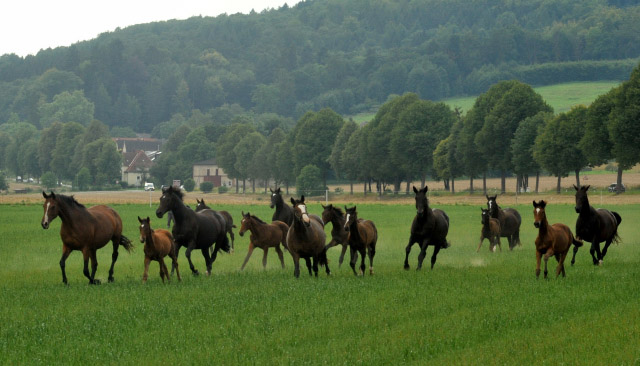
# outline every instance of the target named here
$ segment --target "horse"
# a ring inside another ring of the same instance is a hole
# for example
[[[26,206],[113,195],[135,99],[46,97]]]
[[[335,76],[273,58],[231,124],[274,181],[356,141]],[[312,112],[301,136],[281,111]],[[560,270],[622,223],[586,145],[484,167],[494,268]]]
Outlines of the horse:
[[[327,275],[331,274],[328,264],[325,243],[326,237],[323,222],[319,216],[308,214],[306,205],[304,201],[305,198],[303,194],[300,200],[295,200],[292,196],[291,201],[293,205],[294,214],[293,223],[289,228],[287,235],[287,247],[294,261],[294,276],[299,279],[300,271],[300,267],[299,262],[300,258],[304,258],[310,275],[312,275],[312,269],[311,260],[313,260],[313,270],[317,278],[318,274],[318,265],[325,266]]]
[[[575,238],[569,227],[561,223],[557,223],[549,225],[546,217],[545,208],[547,203],[543,200],[537,203],[534,199],[533,203],[534,211],[534,225],[538,230],[538,235],[535,241],[536,251],[536,277],[539,279],[541,259],[544,254],[545,265],[544,276],[545,280],[548,274],[547,265],[549,257],[554,256],[558,263],[556,270],[556,279],[561,272],[563,277],[565,277],[564,261],[572,243],[577,248],[584,244]]]
[[[491,217],[488,209],[481,208],[482,213],[482,217],[481,222],[483,226],[482,226],[480,242],[477,249],[478,253],[482,245],[484,239],[488,239],[490,243],[490,251],[495,251],[496,246],[498,246],[501,252],[500,234],[501,230],[499,220]]]
[[[229,212],[222,210],[216,211],[224,217],[226,225],[225,228],[226,233],[228,233],[231,239],[231,252],[234,253],[234,243],[235,237],[233,232],[233,228],[237,228],[237,226],[233,224],[233,218]],[[195,211],[197,212],[204,209],[208,209],[213,210],[205,204],[204,199],[200,200],[196,199],[197,203]]]
[[[255,247],[261,248],[264,251],[262,265],[266,269],[268,251],[270,247],[274,247],[280,260],[282,268],[285,268],[283,253],[280,247],[281,243],[286,250],[286,239],[289,227],[286,223],[276,220],[269,225],[257,217],[252,215],[248,211],[246,214],[242,212],[243,217],[241,223],[241,227],[238,235],[243,236],[246,231],[250,231],[250,241],[247,255],[240,269],[244,269]]]
[[[183,202],[184,193],[178,188],[171,186],[163,190],[159,205],[156,211],[156,216],[161,219],[167,211],[172,211],[175,218],[175,224],[173,225],[172,232],[176,245],[176,257],[179,253],[179,249],[183,246],[187,248],[185,254],[188,260],[191,270],[194,275],[200,274],[195,268],[191,260],[191,252],[195,249],[200,249],[205,260],[207,270],[205,274],[210,275],[212,264],[216,259],[218,250],[222,250],[226,252],[230,251],[229,241],[225,232],[226,223],[224,217],[219,213],[215,211],[206,209],[196,212],[187,207]],[[215,242],[215,247],[210,257],[209,249]]]
[[[621,222],[621,216],[616,212],[610,211],[602,208],[596,209],[589,204],[587,193],[590,186],[583,186],[579,188],[574,185],[576,192],[575,196],[576,202],[575,211],[579,214],[576,223],[576,235],[578,239],[591,243],[590,253],[592,257],[594,265],[601,265],[606,254],[609,246],[613,242],[619,243],[618,228]],[[574,254],[571,263],[573,265],[575,261],[575,256],[578,248],[574,248]],[[600,250],[600,242],[606,242],[602,252]]]
[[[406,247],[406,255],[404,265],[405,270],[410,269],[408,259],[412,246],[417,242],[421,249],[418,259],[418,265],[417,270],[421,270],[423,261],[426,255],[426,250],[429,245],[433,246],[434,250],[431,259],[431,269],[433,269],[438,254],[441,249],[447,249],[450,245],[446,239],[449,228],[449,218],[445,212],[439,209],[430,209],[426,195],[428,191],[427,185],[419,191],[414,185],[413,190],[415,194],[415,204],[417,213],[413,220],[411,227],[409,243]]]
[[[507,237],[511,251],[517,245],[522,245],[519,236],[519,232],[522,220],[518,211],[512,208],[501,209],[496,201],[497,195],[491,197],[486,194],[488,208],[492,218],[499,219],[501,231],[500,236],[503,237]]]
[[[276,221],[276,220],[284,222],[288,225],[291,226],[293,222],[293,217],[294,215],[293,208],[285,203],[281,195],[281,189],[277,188],[275,191],[270,188],[271,194],[272,192],[271,198],[270,209],[275,207],[275,211],[272,217],[272,221]]]
[[[350,248],[351,257],[350,264],[355,276],[359,275],[354,268],[358,257],[357,252],[359,253],[361,258],[360,273],[364,276],[365,266],[365,251],[368,255],[370,264],[370,275],[374,275],[373,260],[376,250],[376,245],[378,236],[377,229],[373,221],[367,220],[359,220],[357,214],[356,206],[348,209],[345,205],[346,218],[344,226],[345,230],[349,233],[348,238],[348,244]]]
[[[96,252],[110,241],[113,243],[112,262],[109,271],[108,281],[113,282],[114,265],[118,257],[118,249],[121,244],[130,253],[133,247],[130,240],[122,234],[122,221],[117,212],[110,207],[102,205],[95,206],[88,208],[77,202],[73,196],[68,196],[51,192],[48,196],[43,190],[42,194],[45,200],[43,205],[44,213],[41,223],[42,229],[48,229],[51,221],[60,216],[62,223],[60,231],[60,236],[63,243],[62,256],[59,262],[62,274],[62,280],[64,284],[68,284],[65,268],[65,261],[73,250],[82,251],[84,262],[83,274],[89,279],[89,284],[100,284],[99,280],[95,279],[95,274],[98,266]],[[88,267],[89,259],[91,260],[91,273]]]
[[[332,239],[325,247],[328,249],[341,243],[342,249],[339,259],[339,268],[343,262],[346,251],[348,247],[348,238],[349,234],[345,228],[345,215],[339,207],[334,207],[331,203],[327,206],[323,205],[322,222],[327,223],[332,222],[332,229],[331,233]]]
[[[172,235],[168,230],[162,229],[152,229],[150,223],[150,218],[143,219],[138,216],[140,236],[140,242],[145,244],[144,249],[145,258],[144,263],[144,270],[142,282],[146,283],[148,276],[149,263],[154,260],[159,262],[160,270],[160,276],[164,284],[165,277],[170,281],[169,273],[163,258],[168,255],[172,260],[172,273],[175,268],[179,282],[181,279],[178,268],[176,245]]]

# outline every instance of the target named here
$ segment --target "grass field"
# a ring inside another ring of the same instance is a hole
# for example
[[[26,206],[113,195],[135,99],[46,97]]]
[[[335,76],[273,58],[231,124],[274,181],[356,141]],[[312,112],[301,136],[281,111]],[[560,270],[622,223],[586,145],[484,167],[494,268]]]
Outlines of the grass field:
[[[347,263],[338,269],[339,246],[328,252],[333,275],[310,278],[305,273],[296,281],[290,256],[285,252],[286,270],[280,270],[276,254],[270,251],[267,271],[261,269],[262,250],[256,250],[244,273],[238,271],[246,253],[249,238],[236,236],[236,253],[219,255],[210,277],[190,275],[183,250],[179,259],[184,281],[161,284],[156,263],[152,263],[148,284],[142,285],[143,251],[137,240],[137,216],[151,216],[155,228],[165,221],[152,218],[156,205],[113,205],[125,222],[125,234],[136,241],[136,249],[131,255],[122,250],[115,268],[115,282],[90,287],[82,274],[81,254],[75,251],[66,263],[70,286],[63,286],[58,263],[61,253],[58,218],[47,231],[40,228],[41,205],[1,205],[0,328],[0,364],[316,364],[640,364],[640,253],[637,205],[610,206],[624,218],[620,230],[624,242],[612,246],[602,267],[593,267],[587,249],[580,249],[575,267],[567,267],[567,278],[536,280],[533,241],[536,235],[530,204],[517,206],[523,216],[522,245],[510,253],[503,238],[503,252],[489,253],[487,243],[476,253],[480,227],[480,206],[456,204],[441,206],[451,217],[450,248],[440,252],[435,269],[416,272],[417,246],[410,256],[411,271],[401,269],[410,223],[415,211],[412,205],[358,204],[359,216],[374,220],[380,232],[374,276],[354,277]],[[550,221],[574,226],[576,215],[571,204],[547,206]],[[258,205],[223,205],[215,208],[229,210],[237,221],[243,209],[268,220],[273,212],[266,203]],[[98,277],[105,282],[112,252],[109,246],[98,252]],[[201,254],[194,252],[196,268],[205,269]],[[320,204],[312,204],[309,212],[320,213]],[[551,274],[556,261],[550,260]]]

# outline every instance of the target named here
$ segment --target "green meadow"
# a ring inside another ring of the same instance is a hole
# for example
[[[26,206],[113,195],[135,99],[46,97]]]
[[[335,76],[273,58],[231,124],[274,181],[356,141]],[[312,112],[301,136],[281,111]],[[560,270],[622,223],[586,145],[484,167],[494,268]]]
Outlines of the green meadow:
[[[99,250],[97,276],[104,284],[90,287],[82,273],[82,255],[74,251],[67,261],[68,286],[62,285],[59,264],[61,254],[60,219],[55,220],[48,231],[39,227],[43,209],[38,205],[0,205],[0,365],[109,364],[127,365],[154,364],[376,364],[571,364],[640,364],[640,227],[636,224],[640,218],[637,204],[608,207],[622,214],[621,243],[612,245],[602,267],[593,267],[587,247],[580,249],[575,267],[567,264],[567,278],[535,279],[535,236],[531,204],[517,206],[523,218],[521,233],[523,245],[510,252],[506,240],[502,239],[502,252],[490,253],[486,240],[480,252],[476,253],[480,231],[480,206],[453,205],[439,206],[451,216],[450,248],[441,251],[434,269],[429,270],[430,247],[423,271],[416,271],[418,247],[412,249],[409,272],[402,268],[411,221],[416,209],[411,205],[358,204],[359,217],[373,220],[380,231],[373,276],[355,277],[347,263],[338,268],[339,246],[328,251],[332,276],[309,277],[304,269],[299,279],[294,279],[291,256],[285,252],[286,269],[281,269],[275,251],[271,250],[266,271],[261,266],[262,250],[256,249],[244,272],[239,271],[248,246],[248,234],[241,238],[236,232],[235,253],[219,255],[210,277],[191,275],[182,249],[179,261],[183,282],[161,283],[157,262],[152,262],[148,284],[141,284],[144,254],[138,239],[137,216],[151,216],[154,228],[167,222],[154,216],[156,205],[113,205],[124,220],[125,233],[137,246],[131,254],[121,249],[113,283],[105,283],[111,259],[111,245]],[[238,226],[243,209],[269,221],[273,211],[266,204],[251,206],[215,205],[216,209],[230,210]],[[550,223],[562,222],[574,228],[576,216],[572,205],[550,205],[546,208]],[[204,271],[204,262],[199,251],[192,252],[196,268]],[[308,206],[311,213],[321,213],[319,203]],[[556,262],[551,258],[549,272],[554,273]]]

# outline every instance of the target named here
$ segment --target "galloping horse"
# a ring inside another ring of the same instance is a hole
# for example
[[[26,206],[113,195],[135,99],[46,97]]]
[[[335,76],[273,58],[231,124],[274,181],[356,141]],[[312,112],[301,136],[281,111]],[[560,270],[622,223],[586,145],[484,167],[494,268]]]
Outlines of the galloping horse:
[[[95,273],[98,265],[96,251],[106,245],[108,241],[112,241],[113,245],[112,262],[109,272],[108,282],[114,282],[113,272],[115,263],[118,257],[118,248],[121,244],[129,253],[133,247],[131,241],[122,234],[122,221],[117,212],[108,206],[100,205],[87,208],[76,201],[73,196],[57,195],[52,192],[48,196],[43,190],[44,204],[44,213],[41,224],[44,229],[48,229],[51,221],[60,216],[62,222],[60,233],[63,244],[63,251],[60,263],[63,283],[68,284],[65,268],[65,263],[67,258],[73,250],[82,251],[84,262],[83,274],[89,279],[89,284],[100,284],[99,280],[95,279]],[[89,271],[88,264],[91,258],[91,274]]]
[[[281,243],[286,250],[286,238],[289,228],[287,224],[281,221],[276,220],[269,225],[257,217],[251,215],[248,211],[246,214],[242,212],[243,218],[241,222],[241,227],[238,235],[243,236],[246,231],[251,231],[249,247],[247,255],[240,269],[244,269],[255,247],[261,248],[264,251],[262,265],[266,269],[268,251],[270,247],[274,247],[280,260],[282,268],[285,268],[282,250],[279,248]]]
[[[484,239],[488,239],[490,244],[490,251],[495,251],[496,246],[498,246],[501,252],[500,234],[501,230],[499,220],[491,217],[488,209],[481,208],[482,214],[481,222],[483,226],[482,227],[480,242],[477,251],[478,253],[482,245]]]
[[[331,233],[332,239],[326,246],[327,250],[332,247],[341,244],[342,246],[342,250],[339,259],[339,267],[343,262],[348,245],[348,240],[349,234],[347,230],[345,230],[345,216],[341,209],[330,204],[327,206],[323,205],[322,222],[327,223],[332,222],[332,229]]]
[[[178,255],[181,246],[187,247],[186,256],[193,274],[198,276],[199,272],[195,268],[191,260],[191,252],[195,249],[200,249],[205,260],[208,276],[211,272],[211,267],[217,256],[217,251],[222,250],[229,253],[230,248],[228,239],[225,232],[226,223],[224,217],[217,212],[205,209],[199,212],[194,211],[184,205],[183,201],[184,193],[178,188],[171,186],[163,190],[159,206],[155,213],[159,219],[168,211],[172,211],[175,218],[175,223],[172,229],[172,233],[176,244],[176,255]],[[209,254],[209,249],[215,242],[215,247],[211,257]]]
[[[500,237],[507,237],[511,251],[517,245],[522,245],[519,236],[519,231],[522,219],[517,210],[510,208],[501,209],[496,201],[497,195],[491,197],[486,194],[488,208],[492,218],[499,219],[501,231]]]
[[[428,204],[428,200],[426,194],[428,190],[427,186],[420,190],[413,187],[415,195],[417,213],[411,225],[411,233],[409,242],[406,248],[406,255],[404,265],[404,269],[408,270],[410,268],[408,260],[412,245],[418,243],[421,249],[418,259],[418,270],[422,269],[422,264],[426,254],[427,247],[430,245],[434,247],[434,251],[431,258],[431,268],[432,270],[436,261],[437,255],[441,248],[445,249],[450,246],[446,239],[449,227],[449,218],[445,212],[439,209],[431,209]]]
[[[580,239],[591,243],[590,253],[592,257],[594,265],[602,264],[604,258],[611,243],[619,241],[618,228],[621,222],[621,217],[617,212],[613,212],[602,208],[596,209],[589,204],[587,193],[590,186],[583,186],[579,188],[574,185],[576,192],[575,198],[576,202],[575,210],[579,215],[576,222],[576,236]],[[571,263],[574,264],[577,248],[574,248],[574,254]],[[600,250],[600,242],[606,242],[602,252]]]
[[[176,245],[172,235],[168,230],[162,229],[152,229],[150,223],[150,218],[143,219],[138,216],[140,235],[140,241],[145,244],[144,249],[145,258],[144,263],[143,283],[146,283],[148,276],[148,272],[150,261],[154,260],[159,262],[161,279],[164,283],[165,276],[169,282],[170,280],[169,273],[163,258],[168,255],[172,260],[172,273],[175,268],[179,281],[181,281],[178,266],[176,249]]]
[[[545,266],[544,273],[544,278],[547,278],[547,264],[549,257],[554,256],[558,262],[556,270],[556,278],[561,273],[565,277],[564,261],[572,243],[576,247],[580,247],[584,243],[575,239],[571,231],[565,224],[557,223],[549,226],[545,211],[546,203],[543,199],[539,202],[533,201],[534,213],[534,225],[538,230],[538,235],[535,241],[536,251],[536,277],[539,277],[541,260],[542,255],[544,255]]]
[[[225,230],[229,235],[231,239],[231,252],[235,251],[234,250],[234,243],[235,237],[233,232],[233,228],[237,228],[237,226],[233,224],[233,218],[229,212],[223,210],[219,210],[218,213],[224,217],[226,225],[225,226]],[[196,199],[197,203],[195,211],[198,212],[204,209],[208,209],[213,210],[208,206],[206,205],[204,199],[200,200]]]
[[[299,201],[291,197],[294,213],[293,223],[289,228],[287,235],[287,247],[292,256],[294,263],[294,275],[297,279],[300,274],[300,267],[299,262],[300,258],[304,258],[310,275],[312,275],[312,270],[311,259],[313,259],[313,270],[317,278],[318,274],[318,265],[325,266],[327,275],[331,275],[326,255],[325,241],[326,237],[323,226],[322,220],[317,215],[309,215],[304,199],[304,194]]]
[[[373,259],[375,255],[378,234],[377,229],[373,221],[367,220],[358,220],[356,206],[348,209],[345,205],[346,214],[346,218],[344,226],[345,230],[349,233],[348,238],[348,243],[350,247],[350,252],[351,256],[350,265],[355,275],[359,275],[354,268],[358,257],[357,252],[359,253],[361,258],[360,273],[364,276],[365,266],[365,251],[368,255],[370,263],[370,274],[374,275],[373,263]]]
[[[276,220],[284,222],[291,227],[293,221],[294,212],[293,214],[293,208],[285,203],[281,195],[281,189],[277,188],[275,191],[270,188],[272,194],[271,198],[270,209],[275,207],[275,211],[272,217],[272,221],[276,221]]]

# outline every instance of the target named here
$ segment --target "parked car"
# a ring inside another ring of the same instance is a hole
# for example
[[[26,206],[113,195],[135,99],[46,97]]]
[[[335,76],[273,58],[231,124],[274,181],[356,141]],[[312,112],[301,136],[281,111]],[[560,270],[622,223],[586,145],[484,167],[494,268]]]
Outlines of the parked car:
[[[154,184],[151,182],[147,182],[146,184],[145,182],[144,189],[146,191],[154,191],[155,189]]]
[[[617,192],[617,183],[613,183],[608,186],[608,191],[611,192]],[[621,192],[625,192],[626,190],[626,188],[624,184],[621,184],[620,191]]]

